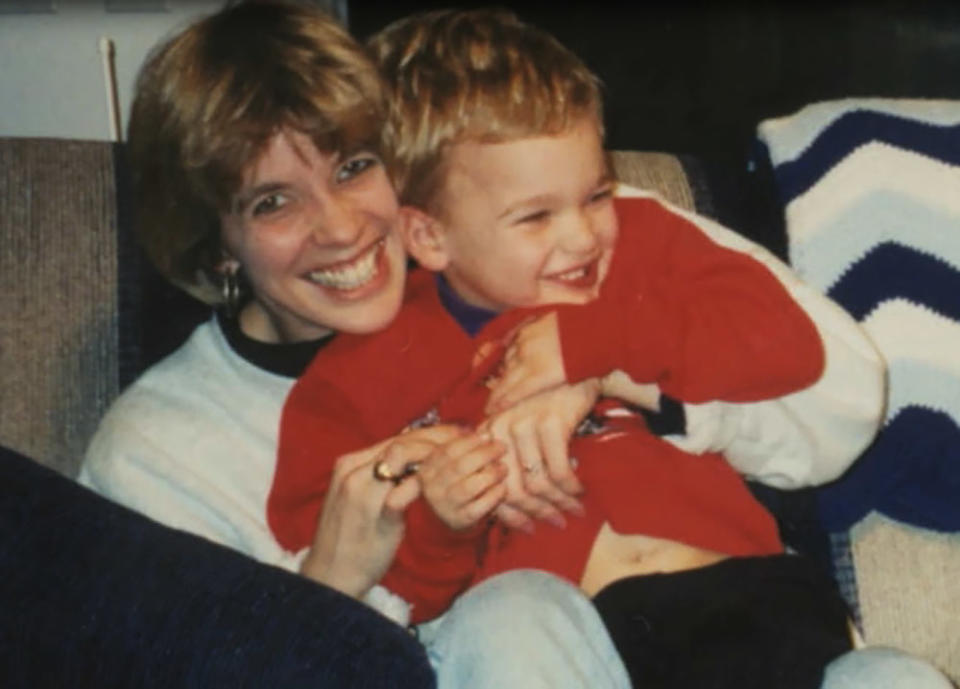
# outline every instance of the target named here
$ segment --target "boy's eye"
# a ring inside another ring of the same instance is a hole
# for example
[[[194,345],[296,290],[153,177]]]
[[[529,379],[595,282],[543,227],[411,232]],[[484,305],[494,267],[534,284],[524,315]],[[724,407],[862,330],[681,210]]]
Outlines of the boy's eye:
[[[613,196],[613,186],[608,186],[596,191],[590,196],[589,201],[591,203],[596,203],[608,200]]]
[[[347,181],[358,176],[369,169],[379,164],[379,159],[375,156],[371,154],[360,154],[350,158],[337,168],[335,175],[335,181],[339,183]]]
[[[538,210],[540,211],[535,211],[522,216],[516,220],[516,224],[535,224],[543,221],[549,218],[550,214],[549,210]]]
[[[252,207],[251,212],[254,217],[272,213],[280,209],[287,203],[287,199],[282,194],[276,193],[272,193],[257,200]]]

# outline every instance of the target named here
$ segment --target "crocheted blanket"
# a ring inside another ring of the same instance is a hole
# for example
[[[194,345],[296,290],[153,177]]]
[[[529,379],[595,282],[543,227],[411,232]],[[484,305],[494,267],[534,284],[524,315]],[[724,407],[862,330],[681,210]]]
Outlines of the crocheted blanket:
[[[888,406],[884,425],[875,442],[841,480],[822,489],[818,497],[823,524],[831,531],[843,531],[874,510],[906,523],[944,531],[960,530],[960,101],[850,99],[814,104],[788,117],[765,121],[758,129],[760,141],[766,145],[785,210],[790,260],[798,274],[830,295],[860,321],[888,363]]]

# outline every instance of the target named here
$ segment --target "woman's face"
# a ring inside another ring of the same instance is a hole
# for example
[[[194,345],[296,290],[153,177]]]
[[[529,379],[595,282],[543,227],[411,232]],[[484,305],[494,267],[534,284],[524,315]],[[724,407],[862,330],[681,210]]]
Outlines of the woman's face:
[[[397,199],[380,161],[373,153],[359,152],[348,157],[319,151],[305,134],[283,130],[270,140],[263,153],[248,169],[228,211],[220,215],[225,251],[241,266],[253,289],[253,300],[241,314],[241,327],[251,336],[265,341],[291,342],[315,339],[333,331],[367,334],[383,328],[395,317],[402,299],[405,276],[405,257],[396,227],[399,220]]]

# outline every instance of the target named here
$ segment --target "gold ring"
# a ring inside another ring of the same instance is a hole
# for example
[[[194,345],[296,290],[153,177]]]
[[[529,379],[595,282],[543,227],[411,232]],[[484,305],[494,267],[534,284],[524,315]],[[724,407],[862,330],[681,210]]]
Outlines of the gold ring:
[[[389,481],[398,486],[403,480],[417,472],[419,467],[419,462],[411,462],[405,465],[403,469],[399,474],[395,474],[383,460],[379,460],[373,466],[373,475],[376,480],[381,481]]]
[[[376,480],[381,481],[390,481],[395,483],[398,482],[398,476],[394,474],[385,461],[381,460],[376,462],[373,466],[373,475]]]

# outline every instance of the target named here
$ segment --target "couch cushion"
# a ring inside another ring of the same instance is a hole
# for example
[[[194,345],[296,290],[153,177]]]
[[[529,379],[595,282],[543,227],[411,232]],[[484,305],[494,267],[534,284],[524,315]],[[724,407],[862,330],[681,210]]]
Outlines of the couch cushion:
[[[709,186],[696,158],[665,153],[642,151],[610,151],[610,158],[617,180],[636,188],[654,191],[667,201],[683,209],[696,211],[705,215],[715,216],[715,207]]]
[[[423,648],[411,635],[370,608],[339,593],[282,570],[264,565],[193,535],[167,528],[102,498],[40,464],[0,446],[0,636],[0,673],[4,687],[135,687],[165,689],[172,687],[305,687],[428,688],[435,685]]]
[[[104,409],[118,391],[117,290],[117,229],[112,145],[107,142],[1,138],[0,143],[0,314],[0,441],[70,476],[76,473],[82,453]]]

